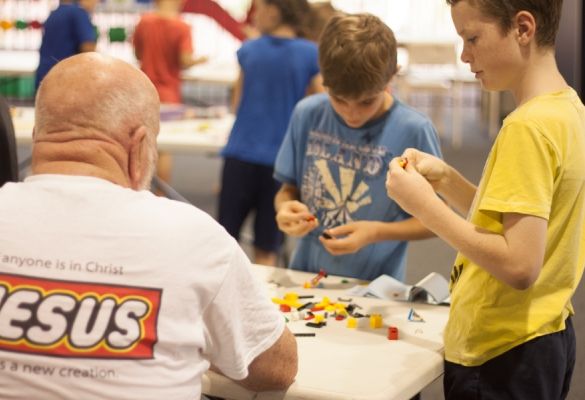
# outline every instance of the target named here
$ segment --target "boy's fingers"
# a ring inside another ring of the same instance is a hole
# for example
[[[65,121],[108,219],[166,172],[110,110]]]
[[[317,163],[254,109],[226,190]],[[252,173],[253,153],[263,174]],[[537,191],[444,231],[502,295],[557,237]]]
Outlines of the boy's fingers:
[[[403,152],[402,157],[405,158],[412,160],[416,160],[419,152],[416,149],[412,148],[408,148]]]
[[[336,255],[344,254],[348,253],[348,242],[346,239],[332,240],[328,240],[321,238],[319,239],[323,245],[331,254]]]
[[[400,157],[395,157],[390,161],[389,166],[389,172],[391,171],[395,171],[399,169],[403,169],[407,166],[408,162],[406,158]]]
[[[417,165],[417,171],[422,175],[426,177],[428,175],[433,171],[433,164],[432,160],[426,159],[422,159]]]
[[[308,215],[306,216],[310,215],[309,209],[308,208],[305,204],[295,200],[290,203],[290,210],[299,213],[304,213]]]
[[[335,237],[340,236],[346,235],[352,232],[352,229],[346,225],[340,225],[333,228],[327,229],[326,232],[330,235]]]

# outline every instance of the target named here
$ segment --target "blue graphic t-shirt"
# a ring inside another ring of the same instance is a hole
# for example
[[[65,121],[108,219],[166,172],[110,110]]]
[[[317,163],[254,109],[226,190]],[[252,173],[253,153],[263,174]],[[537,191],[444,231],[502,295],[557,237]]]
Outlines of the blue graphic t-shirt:
[[[316,272],[323,268],[331,274],[371,280],[383,273],[404,281],[407,241],[383,241],[365,247],[353,254],[334,256],[327,252],[318,239],[323,230],[355,221],[364,220],[391,222],[411,218],[386,193],[385,183],[388,164],[391,159],[402,154],[406,148],[412,147],[441,157],[437,134],[430,120],[424,115],[395,99],[391,109],[380,117],[357,129],[348,127],[332,107],[326,94],[318,94],[302,100],[294,110],[289,127],[277,157],[274,176],[280,181],[299,187],[301,200],[319,220],[321,226],[299,240],[290,264],[293,269]]]

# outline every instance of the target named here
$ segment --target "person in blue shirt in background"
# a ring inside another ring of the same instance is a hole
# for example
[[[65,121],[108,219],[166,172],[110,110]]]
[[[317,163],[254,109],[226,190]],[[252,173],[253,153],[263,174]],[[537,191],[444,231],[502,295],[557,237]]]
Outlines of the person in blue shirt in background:
[[[94,27],[91,21],[90,15],[95,8],[99,0],[84,0],[74,1],[62,0],[57,8],[51,12],[49,16],[43,25],[43,34],[40,49],[39,65],[35,77],[35,89],[38,89],[41,81],[44,77],[55,64],[61,60],[82,52],[90,52],[96,50],[97,35]]]
[[[407,148],[417,148],[441,157],[437,133],[429,118],[401,102],[391,94],[390,83],[398,69],[396,42],[393,31],[378,18],[368,13],[331,17],[320,39],[319,58],[323,83],[328,93],[311,96],[299,102],[294,111],[284,140],[277,157],[274,177],[284,183],[274,199],[279,229],[288,235],[299,237],[289,267],[314,273],[324,269],[331,274],[372,280],[383,273],[404,281],[407,241],[434,236],[419,221],[411,217],[386,195],[385,181],[389,162]]]
[[[317,44],[303,38],[306,28],[304,22],[310,20],[311,8],[306,0],[255,0],[254,23],[261,35],[257,38],[245,42],[237,53],[241,71],[234,89],[234,108],[236,112],[236,119],[226,146],[221,153],[224,159],[219,200],[218,221],[234,238],[239,239],[241,228],[248,214],[255,210],[254,235],[254,263],[275,266],[282,236],[276,225],[273,199],[280,185],[273,177],[273,165],[295,104],[308,93],[322,91],[321,81],[319,73]]]

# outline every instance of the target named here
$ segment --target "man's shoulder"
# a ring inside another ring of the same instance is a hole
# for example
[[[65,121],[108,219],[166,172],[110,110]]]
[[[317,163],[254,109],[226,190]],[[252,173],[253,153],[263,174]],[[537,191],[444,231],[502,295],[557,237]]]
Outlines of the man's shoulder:
[[[151,218],[156,219],[158,223],[170,224],[186,228],[190,227],[197,230],[203,229],[220,230],[220,225],[208,214],[192,204],[173,200],[163,197],[153,195],[148,192],[142,195],[138,195],[140,199],[136,203],[137,206],[151,214]]]

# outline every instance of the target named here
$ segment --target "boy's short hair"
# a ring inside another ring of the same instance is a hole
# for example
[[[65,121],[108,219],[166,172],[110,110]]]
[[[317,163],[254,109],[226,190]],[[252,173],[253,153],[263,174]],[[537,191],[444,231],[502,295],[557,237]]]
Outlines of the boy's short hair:
[[[472,6],[479,8],[484,14],[497,20],[503,32],[506,33],[512,28],[512,22],[515,15],[521,11],[528,11],[533,15],[537,22],[536,39],[537,45],[541,47],[554,47],[560,20],[563,0],[446,0],[449,5],[454,5],[462,1],[465,1]]]
[[[397,44],[392,30],[376,16],[364,13],[360,14],[334,16],[330,19],[321,36],[319,44],[319,62],[324,84],[333,94],[355,98],[366,94],[384,90],[397,71]]]

